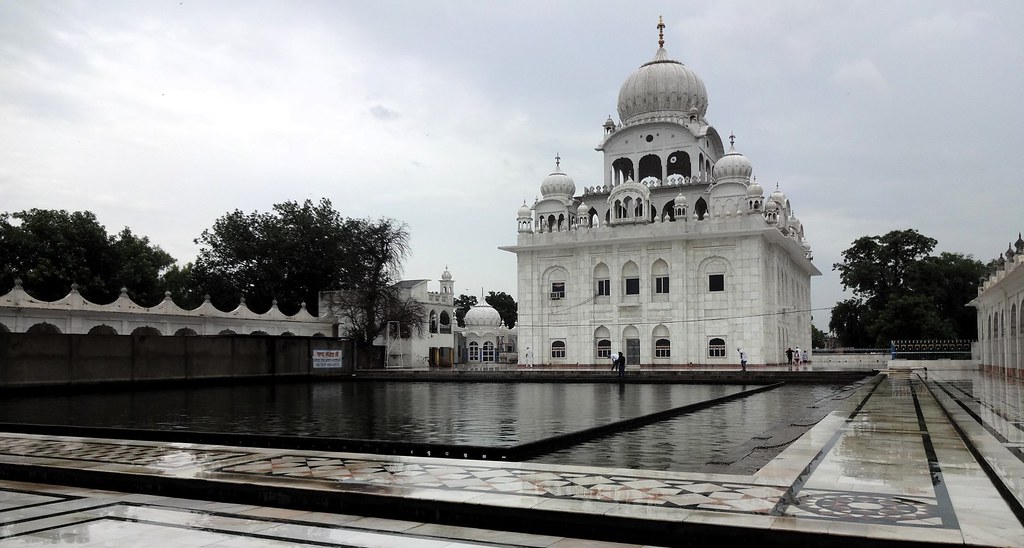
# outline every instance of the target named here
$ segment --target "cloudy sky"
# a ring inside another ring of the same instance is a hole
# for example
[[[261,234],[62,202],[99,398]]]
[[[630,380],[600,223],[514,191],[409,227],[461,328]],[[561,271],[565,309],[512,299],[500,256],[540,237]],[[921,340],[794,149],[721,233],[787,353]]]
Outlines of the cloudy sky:
[[[266,211],[277,202],[328,197],[345,217],[390,217],[409,224],[413,247],[405,277],[437,279],[447,264],[456,279],[456,292],[478,294],[483,289],[516,293],[515,256],[496,248],[516,242],[516,210],[524,201],[533,202],[557,152],[578,189],[601,183],[600,126],[615,110],[619,85],[656,52],[658,15],[665,16],[667,52],[701,76],[709,92],[708,121],[726,136],[732,131],[765,190],[783,189],[804,226],[822,275],[811,283],[815,325],[826,329],[831,305],[845,297],[832,265],[857,237],[911,227],[939,241],[938,251],[963,252],[988,262],[1023,230],[1018,159],[1024,148],[1021,91],[1024,87],[1024,1],[880,1],[553,2],[411,1],[7,1],[0,10],[0,212],[42,208],[93,211],[111,233],[127,225],[186,263],[197,256],[196,237],[229,210]]]

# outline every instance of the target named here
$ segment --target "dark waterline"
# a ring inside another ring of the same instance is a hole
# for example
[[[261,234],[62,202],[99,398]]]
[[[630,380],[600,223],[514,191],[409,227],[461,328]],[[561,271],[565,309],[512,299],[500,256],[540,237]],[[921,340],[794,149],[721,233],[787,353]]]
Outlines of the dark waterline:
[[[716,384],[497,383],[366,382],[336,382],[169,389],[10,398],[0,408],[0,422],[124,428],[175,431],[250,433],[501,447],[515,445],[729,395],[751,387]],[[839,387],[818,385],[788,385],[628,432],[619,434],[534,459],[543,462],[655,469],[689,469],[731,449],[832,392]]]

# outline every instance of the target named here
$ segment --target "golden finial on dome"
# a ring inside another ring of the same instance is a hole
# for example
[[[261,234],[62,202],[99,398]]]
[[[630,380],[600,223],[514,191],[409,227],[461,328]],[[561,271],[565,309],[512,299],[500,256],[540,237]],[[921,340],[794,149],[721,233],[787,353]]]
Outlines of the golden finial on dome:
[[[659,16],[659,22],[657,26],[659,30],[659,48],[663,48],[664,42],[663,31],[665,27],[662,16]]]

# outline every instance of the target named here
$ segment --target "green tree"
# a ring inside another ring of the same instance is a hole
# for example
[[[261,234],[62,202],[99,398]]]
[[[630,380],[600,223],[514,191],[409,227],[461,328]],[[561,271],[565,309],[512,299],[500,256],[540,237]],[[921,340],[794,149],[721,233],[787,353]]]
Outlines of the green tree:
[[[396,335],[406,338],[422,334],[427,320],[424,307],[402,292],[405,288],[399,281],[402,263],[409,253],[409,234],[405,225],[389,219],[382,219],[377,221],[350,220],[344,225],[350,236],[347,247],[342,252],[347,259],[340,284],[340,289],[323,294],[332,314],[338,317],[340,334],[353,340],[357,347],[365,350],[360,355],[366,357],[373,354],[365,351],[372,347],[376,339],[384,334],[390,322],[397,322],[401,329]]]
[[[938,242],[911,229],[890,232],[882,236],[867,236],[857,239],[843,254],[843,262],[834,264],[845,289],[853,290],[853,298],[838,303],[833,309],[829,326],[836,334],[842,346],[867,347],[887,347],[892,339],[911,339],[976,338],[975,313],[965,305],[977,294],[978,279],[985,271],[985,265],[967,256],[956,253],[943,253],[936,257],[929,254]]]
[[[812,324],[812,348],[819,349],[826,347],[826,334],[821,330]]]
[[[130,297],[143,306],[152,306],[161,300],[167,287],[162,274],[175,263],[173,258],[145,237],[136,236],[127,227],[116,235],[109,235],[92,212],[32,209],[27,211],[0,214],[0,286],[11,288],[16,278],[21,278],[25,290],[40,300],[53,301],[66,297],[74,283],[84,298],[103,305],[119,297],[121,287],[127,288]]]
[[[514,298],[504,292],[498,292],[490,291],[485,298],[485,302],[494,308],[499,314],[503,323],[510,329],[516,325],[518,314],[518,306]]]
[[[284,314],[295,314],[304,302],[311,314],[318,314],[318,292],[342,287],[346,280],[354,281],[353,275],[362,276],[358,239],[369,221],[345,219],[334,210],[329,200],[323,198],[319,203],[290,201],[274,205],[271,212],[255,212],[248,214],[236,210],[221,217],[195,241],[202,246],[196,262],[179,273],[192,302],[200,295],[208,294],[216,307],[227,311],[237,306],[241,297],[245,297],[247,306],[258,313],[269,310],[275,300]]]
[[[456,320],[459,327],[465,327],[464,317],[470,308],[478,303],[477,297],[471,295],[461,294],[456,298],[454,300]]]

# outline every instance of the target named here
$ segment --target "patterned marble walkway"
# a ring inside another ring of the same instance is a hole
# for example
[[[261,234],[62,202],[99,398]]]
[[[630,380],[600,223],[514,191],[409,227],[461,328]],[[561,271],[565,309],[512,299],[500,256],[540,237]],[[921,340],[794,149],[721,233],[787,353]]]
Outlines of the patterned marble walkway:
[[[735,539],[757,538],[762,544],[925,543],[1003,546],[1024,545],[1024,527],[1014,513],[1015,471],[1001,478],[995,469],[1018,470],[1021,463],[1012,450],[1021,438],[1000,439],[1000,428],[1012,434],[1020,424],[1019,401],[1010,396],[1001,404],[973,389],[979,379],[921,378],[915,373],[891,373],[869,384],[755,474],[744,476],[337,453],[10,434],[0,434],[0,476],[15,479],[31,478],[128,490],[183,493],[190,499],[221,500],[221,506],[186,510],[138,506],[140,499],[104,492],[98,504],[90,494],[61,498],[39,486],[0,487],[0,546],[51,542],[72,527],[82,535],[87,523],[144,523],[149,527],[217,533],[182,546],[231,546],[230,542],[311,542],[316,545],[407,545],[423,542],[495,542],[501,534],[520,535],[511,545],[571,545],[573,538],[610,540],[639,544],[676,545],[702,538]],[[442,527],[424,519],[432,514],[440,522],[480,525],[436,537],[397,537],[352,544],[353,532],[337,523],[293,523],[267,509],[271,523],[294,535],[233,537],[230,528],[211,529],[204,523],[230,523],[239,530],[262,529],[268,522],[233,512],[250,505],[292,507],[278,512],[331,511],[322,515],[387,517],[415,527]],[[954,393],[1005,422],[994,427],[980,422],[949,394]],[[1016,414],[992,411],[992,405],[1005,409],[1017,406]]]

